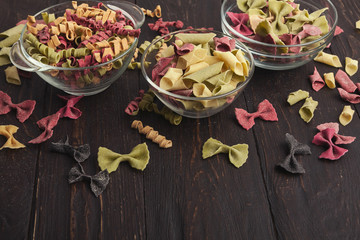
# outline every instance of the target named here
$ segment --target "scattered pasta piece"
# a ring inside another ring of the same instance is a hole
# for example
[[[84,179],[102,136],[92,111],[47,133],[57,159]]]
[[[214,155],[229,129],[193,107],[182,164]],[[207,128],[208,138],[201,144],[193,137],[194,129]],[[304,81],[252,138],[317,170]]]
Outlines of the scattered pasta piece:
[[[322,88],[324,87],[325,83],[323,79],[321,77],[316,67],[314,67],[314,71],[313,75],[310,75],[309,77],[312,84],[312,88],[316,91],[318,91]]]
[[[134,120],[131,125],[131,128],[133,128],[138,130],[140,134],[142,134],[146,135],[146,138],[151,140],[155,143],[156,143],[162,148],[168,148],[172,147],[172,142],[171,140],[167,140],[164,136],[161,135],[151,127],[150,126],[146,126],[144,127],[141,121],[135,120]]]
[[[70,171],[69,172],[68,182],[71,184],[81,181],[86,180],[90,181],[90,187],[92,191],[95,195],[97,197],[102,194],[108,184],[110,179],[109,174],[110,173],[106,170],[101,171],[94,175],[93,176],[86,174],[83,168],[80,164],[75,165],[77,166],[72,167]]]
[[[162,36],[163,35],[170,33],[169,27],[172,27],[176,29],[182,29],[184,25],[182,21],[179,20],[175,21],[163,21],[162,18],[160,18],[154,23],[148,23],[148,25],[151,30],[159,32]]]
[[[350,105],[345,105],[347,106],[344,106],[343,110],[339,117],[339,122],[344,126],[348,125],[351,122],[355,111],[352,109]]]
[[[66,106],[65,106],[58,110],[58,113],[60,113],[60,118],[67,117],[72,119],[76,119],[80,117],[82,114],[82,112],[77,108],[73,106],[84,96],[64,96],[58,95],[60,98],[67,101]]]
[[[358,20],[355,25],[356,25],[356,29],[360,29],[360,20]]]
[[[329,73],[324,73],[324,78],[325,82],[328,87],[328,88],[332,89],[336,88],[336,86],[334,74],[335,73],[331,72]]]
[[[160,18],[162,15],[161,10],[161,6],[159,5],[157,5],[155,9],[153,10],[155,11],[152,11],[148,9],[141,8],[141,9],[145,15],[150,17],[154,17],[157,16],[155,17]]]
[[[69,140],[67,136],[65,141],[61,140],[57,142],[51,142],[51,148],[53,151],[66,154],[73,158],[76,162],[80,163],[85,161],[90,155],[90,148],[89,144],[86,144],[75,147],[69,144]]]
[[[343,89],[342,88],[338,88],[338,91],[340,95],[340,97],[346,101],[350,102],[351,103],[356,104],[360,103],[360,95],[356,94],[349,93]]]
[[[345,60],[345,69],[346,73],[350,76],[354,75],[358,70],[358,61],[350,58],[348,57],[346,57]]]
[[[308,92],[300,89],[294,92],[291,92],[288,96],[287,102],[292,106],[293,105],[300,101],[309,97],[309,92]]]
[[[5,114],[6,114],[12,110],[10,109],[16,109],[17,113],[16,116],[18,120],[22,123],[29,118],[33,111],[35,107],[36,103],[34,100],[27,100],[17,104],[12,103],[10,96],[5,93],[1,91],[0,92],[0,115]]]
[[[0,150],[2,150],[4,148],[16,149],[21,148],[25,148],[25,145],[24,145],[15,139],[13,135],[14,134],[17,132],[18,128],[17,126],[11,125],[0,125],[0,135],[6,136],[7,140],[1,148],[0,146]]]
[[[9,47],[5,47],[0,49],[0,66],[2,66],[10,64],[11,62],[9,57],[10,51],[11,48]]]
[[[321,158],[332,160],[336,160],[342,157],[349,150],[337,146],[337,144],[349,144],[355,140],[357,138],[348,136],[343,136],[338,134],[339,125],[336,123],[327,123],[317,126],[317,127],[320,132],[315,135],[312,142],[316,145],[320,145],[329,148],[318,157]],[[335,142],[332,141],[335,140]]]
[[[37,120],[37,124],[40,129],[44,129],[44,130],[39,136],[34,139],[30,140],[29,143],[36,144],[42,143],[52,137],[53,133],[53,129],[57,124],[60,117],[61,113],[58,112],[56,113],[43,118],[38,121]]]
[[[337,26],[335,27],[334,36],[336,36],[344,32],[344,31],[341,27]]]
[[[14,66],[10,66],[5,69],[6,81],[9,83],[17,85],[21,85],[21,81],[16,67]]]
[[[300,107],[299,113],[302,119],[307,123],[309,123],[313,117],[314,116],[314,112],[316,108],[318,105],[318,101],[313,100],[312,97],[307,97],[309,98],[306,98],[305,102],[301,108]]]
[[[340,69],[339,69],[336,74],[335,77],[336,82],[346,91],[350,93],[354,92],[357,88],[357,87],[345,72]]]
[[[349,144],[355,141],[356,137],[349,136],[345,136],[338,134],[339,130],[339,124],[335,122],[328,122],[330,123],[325,123],[321,124],[316,127],[319,131],[322,131],[328,128],[331,128],[335,130],[333,138],[335,144]]]
[[[128,161],[131,167],[143,171],[146,167],[149,162],[150,156],[148,148],[145,142],[134,147],[129,154],[120,154],[112,151],[104,147],[99,147],[98,154],[98,164],[102,171],[106,170],[110,173],[116,171],[118,167],[121,162]]]
[[[331,66],[339,68],[340,67],[342,67],[342,65],[338,57],[338,56],[326,53],[325,53],[322,51],[318,53],[318,54],[314,59],[314,60]]]
[[[248,157],[248,145],[246,144],[238,144],[231,146],[226,145],[216,139],[210,138],[204,143],[202,151],[202,158],[205,159],[213,156],[220,153],[228,153],[229,159],[230,161],[235,167],[240,168],[246,161]]]
[[[260,118],[266,121],[278,121],[276,111],[270,102],[266,99],[259,103],[257,111],[253,113],[248,113],[245,109],[235,108],[235,112],[236,118],[238,122],[244,129],[249,130],[255,123],[254,119],[259,117]]]
[[[297,160],[295,156],[295,154],[311,154],[311,151],[309,146],[305,144],[298,142],[291,134],[287,133],[286,134],[286,142],[289,147],[289,153],[286,157],[285,160],[278,164],[277,165],[283,168],[287,171],[291,173],[305,173],[305,171],[303,167]]]
[[[139,110],[139,104],[142,99],[144,95],[144,90],[140,89],[142,90],[139,90],[139,96],[137,97],[129,103],[125,110],[125,114],[126,113],[133,116],[137,115],[137,114]]]

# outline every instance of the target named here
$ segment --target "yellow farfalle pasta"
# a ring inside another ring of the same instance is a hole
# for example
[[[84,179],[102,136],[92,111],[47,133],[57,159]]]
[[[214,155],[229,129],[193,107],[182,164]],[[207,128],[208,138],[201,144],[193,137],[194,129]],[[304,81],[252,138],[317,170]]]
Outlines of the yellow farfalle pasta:
[[[178,33],[180,34],[176,34],[175,36],[185,43],[200,44],[205,44],[207,43],[215,37],[217,35],[214,33]]]
[[[318,101],[313,100],[312,97],[307,97],[309,98],[306,98],[305,102],[301,108],[300,107],[299,113],[301,117],[306,123],[310,122],[314,115],[314,112],[316,108],[318,105]]]
[[[221,62],[219,62],[202,69],[198,71],[188,75],[183,78],[184,80],[184,82],[187,87],[187,88],[191,88],[192,84],[196,82],[196,83],[200,83],[207,79],[212,77],[220,73],[223,65],[225,63]]]
[[[358,70],[358,61],[350,58],[348,57],[346,57],[345,60],[345,70],[349,76],[353,76]]]
[[[162,135],[160,135],[158,131],[155,131],[152,127],[148,126],[146,126],[144,127],[141,121],[135,120],[134,120],[131,125],[131,128],[137,129],[139,132],[140,133],[146,135],[146,138],[151,140],[155,143],[156,143],[162,148],[168,148],[172,147],[172,141],[167,139]]]
[[[19,76],[18,73],[17,68],[14,66],[10,66],[5,69],[6,81],[9,83],[17,85],[21,85],[21,81]]]
[[[14,134],[17,132],[18,128],[17,126],[11,125],[0,125],[0,135],[6,136],[7,140],[1,148],[0,146],[0,150],[2,150],[4,148],[16,149],[20,148],[24,148],[25,146],[14,138],[13,134]]]
[[[288,96],[287,102],[291,105],[293,105],[300,101],[309,97],[309,92],[308,92],[300,89],[294,92],[291,92]]]
[[[185,89],[186,87],[184,83],[181,79],[182,74],[183,76],[183,72],[181,69],[175,68],[169,68],[165,75],[160,79],[160,81],[159,86],[163,89],[169,91],[174,90]]]
[[[339,68],[340,67],[342,67],[342,65],[338,57],[338,56],[331,54],[325,53],[322,51],[318,53],[318,54],[314,59],[314,60],[331,66]]]
[[[350,105],[345,105],[347,106],[344,106],[343,110],[339,117],[339,122],[344,126],[348,125],[351,121],[352,121],[353,117],[355,111],[352,109]]]
[[[332,72],[328,73],[324,73],[324,80],[326,84],[330,89],[334,89],[336,86],[334,75],[334,73]]]

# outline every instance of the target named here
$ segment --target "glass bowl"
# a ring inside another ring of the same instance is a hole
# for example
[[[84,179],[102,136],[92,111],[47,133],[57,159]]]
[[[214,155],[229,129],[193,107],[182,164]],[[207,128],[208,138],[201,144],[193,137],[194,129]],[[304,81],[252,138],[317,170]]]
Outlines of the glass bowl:
[[[175,91],[166,91],[152,81],[152,71],[157,61],[155,57],[158,51],[152,51],[154,46],[158,46],[165,40],[168,46],[175,42],[175,35],[179,33],[214,33],[219,38],[227,36],[230,40],[234,38],[221,32],[201,29],[188,29],[174,32],[156,39],[145,49],[141,59],[141,67],[142,73],[148,84],[150,90],[152,90],[157,97],[162,103],[173,111],[185,117],[194,118],[202,118],[214,115],[229,106],[243,91],[253,75],[255,66],[253,56],[245,45],[236,39],[234,39],[235,43],[235,50],[241,48],[244,54],[244,57],[248,63],[249,67],[248,76],[243,78],[243,81],[238,83],[235,88],[230,91],[220,95],[205,97],[186,96],[178,93],[183,90]]]
[[[41,62],[33,58],[27,51],[29,44],[25,38],[27,30],[25,26],[20,37],[19,41],[14,44],[10,53],[10,58],[12,62],[16,67],[25,71],[35,72],[44,80],[51,85],[68,93],[74,95],[93,95],[103,91],[106,89],[123,74],[132,59],[138,43],[138,37],[134,38],[132,43],[127,50],[122,51],[111,60],[102,63],[90,64],[90,66],[80,67],[62,67],[49,65]],[[103,1],[102,10],[108,8],[115,11],[120,10],[125,17],[127,21],[131,21],[134,29],[139,29],[144,22],[145,17],[141,9],[136,5],[132,3],[124,1]],[[66,10],[73,7],[72,2],[68,1],[60,4],[54,5],[41,11],[34,15],[37,22],[42,20],[42,13],[55,14],[55,18],[63,16]],[[77,1],[78,6],[83,3],[92,6],[96,6],[101,2],[95,1]]]
[[[306,9],[310,13],[323,8],[329,8],[322,15],[326,17],[329,25],[329,32],[317,39],[306,43],[293,45],[278,45],[266,43],[252,39],[251,37],[242,35],[232,27],[232,21],[226,13],[228,12],[241,13],[237,5],[237,0],[224,0],[221,7],[221,26],[223,32],[236,38],[247,46],[253,55],[255,60],[255,65],[261,68],[273,70],[284,70],[297,68],[305,64],[314,59],[317,54],[330,44],[334,34],[338,19],[338,15],[335,7],[330,0],[319,0],[315,1],[309,0],[296,0],[293,2],[300,5],[300,10]],[[282,49],[288,49],[291,48],[299,48],[302,50],[297,53],[283,53]]]

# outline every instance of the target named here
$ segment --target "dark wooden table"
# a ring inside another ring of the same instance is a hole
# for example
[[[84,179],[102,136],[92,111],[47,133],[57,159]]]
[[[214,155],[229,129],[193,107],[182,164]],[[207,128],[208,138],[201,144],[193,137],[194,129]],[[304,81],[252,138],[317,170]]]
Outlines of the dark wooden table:
[[[312,91],[308,77],[313,72],[314,64],[321,73],[337,70],[319,63],[311,62],[297,69],[285,71],[270,71],[257,68],[252,80],[242,95],[229,107],[222,112],[211,117],[197,120],[185,118],[179,126],[171,125],[159,115],[143,112],[134,118],[124,113],[125,106],[137,95],[139,89],[146,89],[147,85],[139,70],[128,71],[107,90],[97,95],[83,98],[76,106],[84,113],[78,120],[61,119],[51,140],[38,145],[26,144],[26,148],[18,150],[3,149],[0,154],[0,239],[360,239],[360,160],[360,105],[352,105],[356,110],[353,121],[346,127],[340,126],[340,134],[358,137],[354,143],[346,146],[349,152],[338,161],[318,159],[324,148],[310,143],[317,132],[316,125],[327,122],[337,122],[344,105],[348,104],[340,98],[337,91],[325,87],[318,92]],[[136,145],[143,142],[148,144],[151,157],[150,162],[144,172],[135,170],[126,163],[122,163],[117,171],[112,173],[109,185],[100,197],[96,198],[90,190],[88,182],[82,182],[70,185],[67,180],[68,173],[74,162],[67,156],[50,151],[50,142],[64,139],[68,135],[73,145],[90,144],[91,156],[84,164],[85,171],[92,174],[100,170],[97,164],[97,150],[100,145],[120,153],[128,153]],[[65,103],[56,95],[64,93],[45,83],[34,73],[30,79],[22,79],[22,86],[17,86],[6,83],[4,71],[5,67],[0,67],[0,89],[12,96],[14,103],[29,99],[36,100],[37,104],[33,115],[22,125],[16,118],[14,112],[0,116],[0,125],[13,124],[19,127],[16,137],[22,144],[39,135],[40,131],[36,125],[36,121],[57,111]],[[134,2],[143,8],[154,9],[157,3],[162,7],[164,20],[182,20],[186,26],[220,28],[220,11],[221,1],[154,1],[139,0]],[[345,32],[333,39],[330,52],[338,55],[343,63],[345,56],[360,59],[360,33],[355,28],[355,21],[360,20],[360,2],[355,0],[334,1],[339,13],[339,25]],[[60,1],[1,0],[0,13],[0,32],[13,26],[22,19]],[[202,145],[210,136],[230,145],[241,143],[249,143],[249,157],[245,165],[238,169],[229,163],[225,155],[218,155],[206,160],[201,157]],[[311,147],[312,155],[297,156],[307,172],[302,175],[291,175],[275,166],[289,153],[285,140],[285,133],[290,133]],[[278,114],[279,122],[267,122],[256,119],[256,125],[247,132],[235,120],[234,107],[244,108],[251,112],[256,111],[257,104],[266,98],[273,104]],[[291,107],[285,102],[289,93],[299,89],[307,90],[319,104],[312,121],[306,124],[298,114],[299,104]],[[142,120],[144,124],[152,126],[173,141],[173,148],[162,149],[129,127],[133,119]],[[141,41],[151,40],[155,35],[146,24],[155,20],[148,17],[142,29]],[[358,83],[360,72],[351,78]],[[5,142],[5,138],[0,137],[0,146]]]

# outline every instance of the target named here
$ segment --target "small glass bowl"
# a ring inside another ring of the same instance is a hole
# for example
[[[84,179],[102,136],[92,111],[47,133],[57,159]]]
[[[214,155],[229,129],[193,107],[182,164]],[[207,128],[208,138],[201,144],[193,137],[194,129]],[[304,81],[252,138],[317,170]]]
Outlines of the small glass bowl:
[[[296,0],[293,2],[300,5],[300,9],[306,9],[310,13],[326,7],[329,8],[323,14],[326,18],[330,27],[329,32],[320,38],[307,43],[294,45],[278,45],[266,43],[254,40],[237,32],[232,26],[232,22],[226,13],[231,12],[239,13],[241,12],[237,6],[237,0],[224,0],[221,7],[221,26],[223,32],[236,38],[247,46],[253,55],[255,60],[255,65],[261,68],[273,70],[284,70],[297,68],[305,64],[314,59],[317,54],[330,44],[333,37],[338,20],[338,16],[336,8],[330,0],[319,0],[315,1],[307,0]],[[285,47],[289,48],[292,47],[301,47],[302,50],[298,53],[282,53],[278,50]]]
[[[157,51],[153,51],[149,52],[149,49],[151,49],[161,41],[165,39],[171,39],[167,42],[168,46],[175,41],[174,35],[181,33],[215,33],[218,38],[226,36],[232,39],[234,38],[221,32],[201,29],[187,29],[170,33],[154,40],[145,50],[141,59],[141,67],[142,73],[150,88],[162,103],[173,111],[185,117],[194,118],[202,118],[211,116],[221,111],[230,105],[243,91],[253,75],[255,66],[253,56],[245,45],[236,39],[235,49],[241,49],[245,53],[244,57],[249,63],[249,73],[243,82],[238,83],[237,87],[231,91],[221,95],[208,97],[196,97],[179,95],[161,88],[153,82],[151,78],[152,74],[152,69],[157,62],[155,58]],[[218,102],[218,105],[213,107],[200,107],[204,101]],[[190,108],[185,106],[199,106],[199,108]],[[150,61],[150,65],[144,63]]]
[[[27,42],[23,39],[26,32],[26,26],[20,37],[19,41],[14,44],[10,53],[10,58],[12,62],[16,67],[25,71],[35,72],[44,80],[51,85],[68,93],[74,95],[93,95],[103,91],[106,89],[123,74],[132,59],[138,43],[138,38],[136,38],[129,48],[118,56],[111,60],[100,64],[86,67],[74,67],[70,68],[58,67],[44,64],[31,57],[26,50]],[[135,29],[140,28],[144,22],[145,17],[140,7],[132,3],[124,1],[106,1],[102,4],[112,10],[119,10],[124,14],[126,18],[132,21]],[[72,2],[68,1],[60,4],[54,5],[41,11],[34,15],[36,20],[42,20],[42,13],[46,12],[50,14],[54,13],[56,17],[63,16],[67,8],[72,8]],[[91,74],[95,73],[101,68],[106,68],[109,67],[105,74],[97,76],[96,81],[91,79]],[[96,1],[77,1],[79,5],[83,3],[89,4],[89,6],[96,6],[100,3]],[[111,65],[111,70],[109,70]]]

